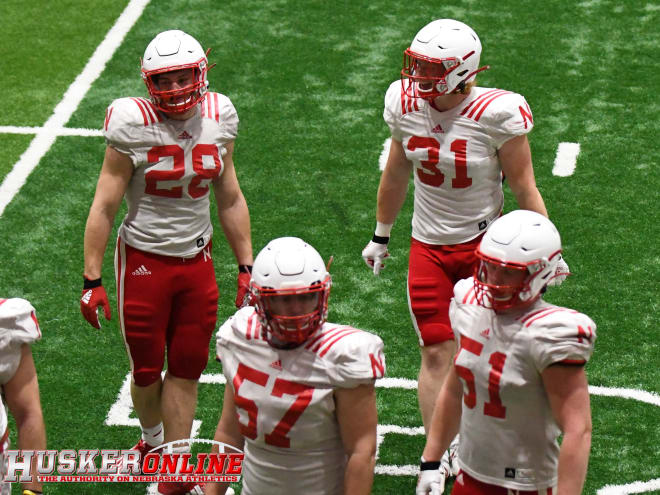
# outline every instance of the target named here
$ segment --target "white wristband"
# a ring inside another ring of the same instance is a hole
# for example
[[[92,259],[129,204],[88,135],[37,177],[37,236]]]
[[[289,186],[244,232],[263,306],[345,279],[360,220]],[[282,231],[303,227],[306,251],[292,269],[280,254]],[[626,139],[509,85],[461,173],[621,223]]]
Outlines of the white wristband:
[[[375,231],[375,235],[381,237],[390,237],[390,234],[393,227],[393,224],[385,224],[377,221],[377,225]]]

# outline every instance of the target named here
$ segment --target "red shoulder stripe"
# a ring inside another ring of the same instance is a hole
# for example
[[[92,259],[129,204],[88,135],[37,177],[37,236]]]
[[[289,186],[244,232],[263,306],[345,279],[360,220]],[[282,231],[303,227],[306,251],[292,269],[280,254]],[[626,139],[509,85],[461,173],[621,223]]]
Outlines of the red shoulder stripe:
[[[319,334],[311,340],[305,345],[305,348],[309,349],[317,342],[324,337],[328,335],[336,330],[341,327],[332,327],[324,332]]]
[[[331,337],[320,343],[317,349],[319,349],[327,342],[328,342],[323,351],[319,352],[319,356],[322,357],[327,353],[334,344],[340,340],[348,335],[361,331],[357,329],[349,328],[343,330],[339,332],[335,335]]]
[[[461,113],[464,117],[467,112],[467,118],[473,118],[477,122],[487,107],[492,101],[505,94],[510,94],[510,91],[500,90],[491,90],[478,97],[464,109]]]
[[[141,112],[143,117],[144,125],[145,126],[149,125],[149,121],[146,112],[138,98],[131,98],[137,105]]]
[[[251,336],[252,331],[254,316],[254,314],[249,317],[247,322],[246,337],[247,341],[252,339],[252,334]]]
[[[473,105],[476,105],[475,108],[485,99],[492,95],[493,94],[503,90],[496,89],[492,89],[479,96],[469,104],[463,109],[460,115],[464,115],[471,109]]]
[[[474,286],[472,286],[465,295],[462,301],[463,304],[473,304],[476,298],[476,295],[474,291]]]
[[[525,327],[529,327],[532,323],[549,315],[557,312],[566,311],[570,313],[577,313],[577,311],[571,310],[569,310],[565,308],[554,308],[531,319],[525,323]]]
[[[8,299],[0,299],[0,305],[4,304],[7,300]]]
[[[549,310],[553,308],[543,308],[541,309],[528,314],[522,316],[522,318],[521,323],[525,323],[527,320],[528,319],[542,312]]]
[[[153,118],[153,122],[157,122],[156,121],[160,122],[164,121],[160,113],[154,104],[149,100],[143,98],[142,100],[144,101],[150,113]]]
[[[213,93],[214,101],[215,112],[214,115],[214,120],[219,123],[219,96],[217,93]]]
[[[402,81],[401,94],[402,115],[405,115],[406,113],[419,110],[419,108],[416,87],[414,97],[410,97],[407,93],[403,87],[403,83]]]
[[[481,116],[489,105],[493,101],[501,96],[505,95],[506,94],[510,94],[510,92],[503,92],[505,93],[498,94],[491,97],[488,101],[484,103],[481,109],[474,119],[477,123],[478,122]]]

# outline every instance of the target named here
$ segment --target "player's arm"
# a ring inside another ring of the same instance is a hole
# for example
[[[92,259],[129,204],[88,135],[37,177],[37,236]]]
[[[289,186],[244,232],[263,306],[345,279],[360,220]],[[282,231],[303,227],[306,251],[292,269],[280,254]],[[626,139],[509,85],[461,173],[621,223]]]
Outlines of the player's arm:
[[[381,176],[377,196],[377,225],[372,239],[362,251],[362,256],[366,264],[373,269],[374,275],[378,275],[380,271],[384,266],[383,260],[389,256],[387,247],[392,227],[407,195],[409,177],[413,167],[412,163],[406,158],[402,143],[394,138],[392,138],[386,166]]]
[[[556,364],[548,367],[541,373],[543,381],[553,414],[563,433],[563,438],[559,454],[558,483],[557,495],[576,495],[582,493],[582,489],[586,476],[591,440],[592,427],[588,386],[586,375],[582,366],[575,366]]]
[[[383,224],[389,225],[393,224],[404,203],[407,194],[410,175],[413,168],[412,162],[407,159],[403,147],[402,142],[392,138],[391,143],[390,150],[384,171],[381,176],[377,196],[377,221]]]
[[[102,269],[103,259],[109,236],[113,226],[115,216],[121,204],[123,197],[133,173],[133,165],[129,156],[119,152],[111,146],[107,146],[102,167],[97,184],[95,196],[88,215],[84,237],[84,274],[87,279],[92,280],[100,278]]]
[[[436,400],[424,450],[422,456],[426,462],[435,462],[440,461],[444,453],[448,448],[451,442],[458,433],[462,414],[462,407],[461,402],[463,393],[463,389],[454,367],[451,366],[443,385],[436,399]]]
[[[231,445],[243,451],[244,439],[239,428],[238,417],[234,401],[234,396],[233,387],[227,382],[225,389],[221,416],[213,440]],[[229,485],[228,483],[207,483],[205,489],[205,495],[224,495]],[[219,453],[219,447],[214,444],[210,453]]]
[[[530,146],[526,135],[521,135],[512,138],[505,142],[498,151],[498,155],[502,170],[517,201],[519,208],[537,212],[547,217],[548,215],[543,199],[536,185],[532,161]]]
[[[367,384],[348,389],[337,388],[334,394],[336,405],[336,413],[345,452],[348,458],[344,477],[344,494],[367,495],[371,493],[375,463],[377,422],[377,413],[375,389],[373,384]]]
[[[227,152],[223,157],[225,170],[213,183],[214,192],[217,205],[219,219],[227,239],[239,265],[252,265],[253,261],[249,212],[247,204],[239,185],[233,161],[234,142],[233,141],[224,146]]]
[[[18,448],[22,450],[46,450],[46,433],[40,401],[39,387],[36,370],[30,346],[24,343],[21,347],[21,358],[18,368],[14,375],[3,387],[7,405],[16,422],[18,433]],[[42,484],[37,481],[36,462],[36,456],[31,467],[33,481],[22,484],[23,489],[42,490]]]

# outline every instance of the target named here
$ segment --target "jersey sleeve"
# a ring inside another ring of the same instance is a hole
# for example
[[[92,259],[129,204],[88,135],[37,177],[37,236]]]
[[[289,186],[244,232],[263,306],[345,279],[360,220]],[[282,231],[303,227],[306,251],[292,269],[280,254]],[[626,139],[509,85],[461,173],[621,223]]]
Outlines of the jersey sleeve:
[[[550,365],[558,363],[571,364],[584,364],[591,358],[596,338],[596,325],[588,316],[574,311],[559,308],[555,311],[551,311],[546,315],[532,321],[529,330],[532,336],[531,347],[531,355],[537,369],[540,373]]]
[[[228,140],[234,140],[237,136],[239,120],[236,109],[230,99],[224,95],[218,93],[219,102],[220,120],[222,137]]]
[[[113,101],[107,109],[103,132],[107,145],[111,146],[121,153],[128,155],[135,165],[140,159],[139,150],[145,147],[150,147],[146,139],[148,136],[150,124],[157,121],[160,117],[156,111],[147,100],[140,98],[121,98]]]
[[[480,120],[480,121],[486,128],[496,148],[499,149],[505,142],[514,137],[526,134],[532,130],[534,125],[532,112],[528,104],[522,95],[515,93],[508,93],[493,100]]]
[[[343,388],[354,388],[363,384],[373,384],[375,380],[384,377],[386,370],[385,358],[383,352],[384,346],[380,337],[365,331],[357,330],[352,333],[348,333],[331,347],[326,357],[328,361],[328,375],[332,386]]]
[[[18,298],[0,300],[0,383],[5,383],[12,378],[20,363],[21,353],[21,345],[26,344],[31,344],[41,338],[41,333],[34,308],[28,301]]]
[[[403,133],[400,128],[399,123],[401,116],[401,85],[400,81],[396,81],[391,84],[386,92],[384,103],[384,108],[383,117],[390,130],[392,137],[398,141],[402,141],[403,137]]]
[[[472,317],[472,313],[480,307],[477,302],[474,290],[474,279],[470,277],[457,282],[454,287],[454,294],[450,302],[449,315],[452,328],[457,339],[459,338],[459,329],[464,327],[464,325],[469,325]]]

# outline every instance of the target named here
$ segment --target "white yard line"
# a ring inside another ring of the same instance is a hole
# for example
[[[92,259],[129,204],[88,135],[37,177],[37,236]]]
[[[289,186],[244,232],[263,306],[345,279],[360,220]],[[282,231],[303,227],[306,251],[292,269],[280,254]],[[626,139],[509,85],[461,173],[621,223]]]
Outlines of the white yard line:
[[[565,177],[571,176],[574,172],[576,167],[577,157],[580,151],[580,143],[561,142],[558,147],[552,171],[552,174],[556,176]]]
[[[41,128],[36,128],[36,135],[25,152],[21,156],[7,175],[0,186],[0,215],[1,217],[6,207],[18,193],[30,174],[50,148],[58,135],[63,135],[63,128],[77,108],[95,80],[100,76],[106,65],[140,16],[150,0],[131,0],[102,42],[96,49],[83,70],[69,87],[61,100],[55,108],[51,116]]]

